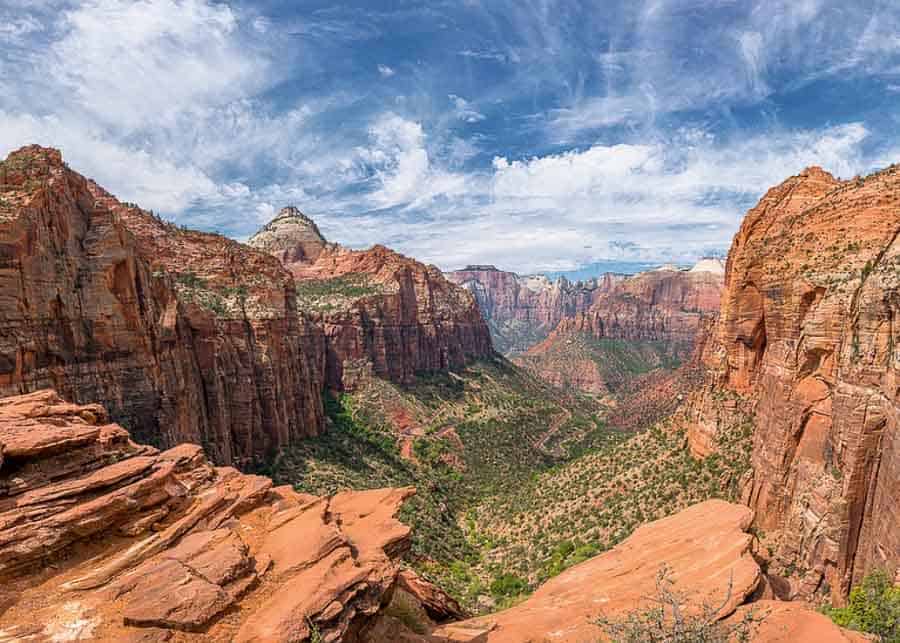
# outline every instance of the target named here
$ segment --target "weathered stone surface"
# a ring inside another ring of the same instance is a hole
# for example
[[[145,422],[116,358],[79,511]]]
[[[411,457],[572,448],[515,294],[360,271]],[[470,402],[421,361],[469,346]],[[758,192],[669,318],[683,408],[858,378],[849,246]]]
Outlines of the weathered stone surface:
[[[746,216],[729,254],[719,325],[705,357],[709,370],[709,385],[694,402],[695,418],[690,434],[694,453],[707,453],[717,428],[734,413],[749,412],[754,419],[752,474],[745,487],[745,500],[756,512],[756,521],[766,540],[762,552],[773,551],[770,570],[790,577],[791,595],[803,597],[830,590],[832,600],[841,601],[853,583],[876,566],[892,572],[900,567],[900,441],[898,387],[900,327],[894,321],[900,313],[900,168],[894,166],[864,179],[840,181],[818,168],[809,169],[770,190]],[[734,400],[731,408],[722,410],[721,399],[724,393]]]
[[[649,606],[655,592],[657,576],[663,564],[670,569],[674,590],[685,595],[690,605],[720,607],[722,617],[729,615],[756,589],[762,572],[750,553],[752,537],[746,531],[752,520],[752,513],[747,507],[714,500],[693,506],[673,516],[642,526],[616,548],[573,567],[547,582],[521,604],[498,613],[436,629],[434,635],[437,640],[521,643],[528,640],[581,641],[599,639],[602,630],[592,622],[602,614],[611,617]],[[464,638],[466,628],[473,632],[471,638]]]
[[[599,297],[612,290],[616,283],[624,279],[624,275],[608,273],[586,282],[570,282],[564,278],[553,281],[542,275],[520,276],[514,273],[499,270],[492,266],[469,266],[462,270],[444,273],[449,280],[462,286],[472,293],[490,327],[496,347],[502,352],[516,354],[528,350],[532,345],[545,338],[559,323],[562,319],[586,312]]]
[[[349,250],[333,243],[326,243],[312,221],[292,208],[286,208],[274,220],[248,241],[249,245],[268,252],[282,260],[297,280],[298,289],[316,291],[317,295],[301,302],[300,307],[324,330],[327,354],[326,382],[335,389],[353,388],[356,374],[361,369],[400,383],[411,382],[417,372],[440,370],[462,366],[470,359],[488,356],[493,352],[489,331],[472,296],[465,290],[448,281],[436,267],[428,266],[379,245],[364,251]]]
[[[0,165],[0,327],[0,396],[52,387],[77,402],[103,401],[114,419],[127,425],[137,438],[168,447],[186,440],[206,445],[211,457],[221,463],[240,463],[305,436],[316,434],[322,425],[321,392],[324,374],[324,335],[296,310],[292,278],[272,257],[217,235],[181,230],[136,207],[120,203],[101,188],[69,169],[55,150],[32,146],[10,154]]]
[[[106,417],[102,407],[66,404],[53,391],[41,391],[0,402],[0,436],[11,436],[15,455],[0,464],[0,640],[131,640],[162,641],[190,636],[190,640],[303,641],[317,631],[328,642],[358,636],[376,625],[375,615],[390,598],[400,571],[398,556],[408,548],[409,529],[393,518],[403,501],[415,492],[412,488],[343,493],[328,499],[299,494],[286,487],[273,488],[268,479],[210,465],[197,445],[182,445],[161,453],[131,444],[122,428],[116,427],[117,440],[106,439],[89,420]],[[26,468],[41,469],[53,462],[60,444],[83,471],[68,469],[59,476],[31,476],[16,484],[8,482]],[[24,448],[22,426],[33,434]]]
[[[562,320],[553,333],[586,332],[597,338],[610,338],[634,341],[658,341],[692,346],[697,332],[702,326],[704,319],[718,312],[723,285],[722,273],[705,270],[682,270],[663,268],[636,275],[621,282],[597,300],[587,312]]]
[[[635,363],[651,370],[669,363],[690,361],[700,336],[718,311],[724,279],[717,260],[704,260],[690,270],[662,268],[626,278],[598,296],[588,310],[562,319],[546,339],[513,360],[548,383],[565,388],[572,388],[597,395],[637,392],[639,388],[652,388],[659,385],[659,381],[633,383]],[[639,399],[620,400],[623,407],[634,408],[645,403]],[[620,426],[635,424],[628,420]]]

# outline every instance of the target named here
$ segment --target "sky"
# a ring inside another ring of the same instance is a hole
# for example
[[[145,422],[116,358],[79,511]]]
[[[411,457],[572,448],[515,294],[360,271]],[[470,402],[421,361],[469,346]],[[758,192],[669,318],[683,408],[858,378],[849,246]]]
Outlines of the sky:
[[[58,147],[70,166],[116,194],[182,224],[244,240],[285,205],[295,205],[316,220],[326,237],[354,248],[381,243],[445,269],[487,262],[518,272],[565,271],[601,261],[685,262],[726,252],[744,213],[772,186],[814,164],[846,179],[900,161],[900,3],[895,0],[609,0],[302,1],[116,0],[1,0],[0,5],[0,157],[29,142]]]

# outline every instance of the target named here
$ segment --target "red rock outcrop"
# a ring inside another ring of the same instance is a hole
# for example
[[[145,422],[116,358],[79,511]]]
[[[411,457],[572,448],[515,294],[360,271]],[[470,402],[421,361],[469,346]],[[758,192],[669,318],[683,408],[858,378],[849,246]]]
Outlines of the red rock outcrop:
[[[601,295],[610,291],[626,276],[610,273],[589,281],[572,283],[563,278],[553,281],[542,275],[520,276],[514,273],[500,270],[491,265],[476,265],[457,271],[444,273],[449,280],[466,288],[472,293],[491,329],[495,344],[502,353],[520,353],[544,338],[562,319],[586,312]]]
[[[730,249],[718,330],[706,356],[711,382],[697,397],[690,443],[698,454],[709,450],[710,436],[737,412],[750,412],[754,423],[752,474],[745,487],[746,502],[757,512],[756,522],[773,553],[770,567],[790,576],[792,594],[802,596],[830,590],[832,599],[839,602],[867,571],[882,566],[892,573],[900,567],[900,439],[898,395],[900,311],[900,168],[896,166],[867,177],[842,182],[818,168],[811,168],[770,190],[747,215]],[[724,393],[733,401],[729,410],[714,402]]]
[[[324,379],[324,339],[322,331],[297,312],[292,278],[273,258],[217,235],[183,231],[115,198],[68,168],[57,151],[34,146],[13,152],[0,168],[0,396],[52,386],[74,401],[100,401],[140,439],[167,447],[187,440],[204,444],[215,462],[239,464],[304,436],[316,435],[322,423],[321,391]]]
[[[595,394],[614,392],[638,392],[633,381],[640,373],[690,359],[698,337],[718,310],[723,277],[720,263],[715,260],[706,260],[690,271],[665,268],[635,275],[616,284],[609,292],[599,295],[589,310],[563,319],[548,337],[513,360],[540,378],[556,386],[569,387]]]
[[[417,372],[440,370],[461,366],[473,358],[490,356],[493,351],[489,330],[472,296],[465,290],[448,281],[436,267],[428,266],[379,245],[363,251],[350,250],[324,240],[313,222],[293,208],[287,208],[248,241],[249,245],[278,257],[295,277],[301,300],[299,305],[324,330],[327,349],[327,383],[334,388],[352,388],[357,370],[364,369],[396,382],[409,383]]]
[[[320,641],[362,641],[398,582],[398,558],[408,546],[409,529],[393,518],[403,501],[415,491],[408,488],[342,493],[328,499],[297,493],[288,487],[273,488],[269,479],[209,464],[199,446],[184,444],[165,451],[133,443],[121,426],[109,424],[103,406],[66,404],[52,391],[41,391],[0,401],[0,639],[43,641],[74,640],[119,641],[307,641],[317,632]]]
[[[746,532],[754,516],[748,508],[718,500],[711,500],[691,507],[675,515],[641,526],[625,541],[610,551],[572,567],[546,583],[519,605],[498,613],[440,627],[432,632],[432,640],[447,642],[512,643],[543,640],[570,642],[605,640],[596,621],[601,616],[614,620],[634,611],[659,606],[654,601],[657,579],[663,565],[667,568],[672,592],[683,597],[685,609],[700,612],[705,606],[716,611],[719,618],[729,617],[756,591],[762,578],[761,570],[751,554],[752,536]],[[755,617],[763,620],[753,633],[753,641],[808,640],[785,638],[786,633],[815,632],[817,641],[839,642],[868,640],[861,636],[840,629],[825,617],[801,605],[764,601],[741,609],[753,609]]]
[[[554,331],[554,335],[575,332],[589,333],[597,338],[609,338],[633,341],[658,341],[692,347],[696,335],[705,318],[718,312],[723,285],[723,276],[718,272],[706,270],[681,270],[664,268],[639,274],[620,282],[609,292],[598,298],[588,311],[563,320]]]

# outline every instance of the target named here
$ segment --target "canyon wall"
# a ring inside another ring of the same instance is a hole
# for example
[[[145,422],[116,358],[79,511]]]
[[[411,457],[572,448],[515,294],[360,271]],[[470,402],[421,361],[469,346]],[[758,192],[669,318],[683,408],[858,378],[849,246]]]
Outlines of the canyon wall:
[[[490,265],[479,265],[444,274],[449,280],[464,287],[472,293],[489,325],[497,348],[502,353],[522,353],[542,339],[563,319],[586,311],[602,294],[610,291],[625,276],[609,273],[591,281],[572,283],[563,278],[554,282],[541,275],[521,276],[511,272],[501,271]]]
[[[554,332],[560,334],[576,332],[587,333],[595,337],[636,341],[659,341],[677,345],[692,346],[696,335],[705,318],[715,314],[719,307],[723,278],[715,262],[708,260],[691,270],[683,270],[663,268],[639,274],[621,281],[608,292],[601,295],[587,311],[562,320]]]
[[[220,236],[180,230],[133,206],[126,206],[64,165],[58,151],[30,146],[10,155],[0,168],[0,396],[53,387],[72,400],[102,403],[140,439],[167,446],[183,441],[202,443],[217,462],[242,463],[304,436],[314,435],[322,425],[321,393],[324,368],[324,337],[322,331],[296,312],[292,279],[274,259]]]
[[[706,453],[718,428],[743,412],[754,418],[752,473],[745,484],[745,500],[756,512],[756,521],[771,568],[787,577],[795,597],[829,592],[838,601],[867,572],[879,566],[894,574],[900,564],[900,439],[898,398],[900,281],[900,169],[895,166],[868,177],[841,182],[818,168],[811,168],[770,190],[745,218],[730,250],[718,329],[704,354],[710,381],[693,399],[694,418],[689,431],[694,452]]]
[[[663,377],[693,354],[696,339],[718,310],[725,266],[717,260],[705,260],[689,271],[664,268],[629,277],[613,285],[608,292],[600,294],[588,310],[562,319],[548,337],[513,359],[516,363],[553,385],[598,395],[627,393],[628,401],[620,400],[630,407],[651,406],[660,412],[638,413],[635,417],[659,417],[659,413],[671,411],[677,396],[667,395],[672,388]],[[653,394],[647,398],[639,388]],[[635,426],[633,421],[618,426]],[[641,397],[634,397],[630,393],[641,393]]]
[[[402,383],[410,383],[418,372],[461,367],[471,359],[490,356],[493,352],[490,333],[474,299],[466,290],[448,281],[436,267],[426,265],[379,245],[366,250],[351,250],[325,240],[313,222],[294,208],[287,208],[248,241],[249,245],[279,258],[296,279],[299,306],[325,332],[327,356],[326,383],[335,388],[351,388],[361,370]]]
[[[299,439],[317,434],[323,426],[322,390],[350,388],[361,371],[409,383],[417,372],[460,367],[470,359],[493,354],[489,332],[471,294],[445,280],[439,271],[381,247],[354,252],[326,242],[308,219],[291,229],[289,248],[278,251],[262,242],[278,220],[256,235],[260,250],[217,235],[181,229],[131,204],[121,203],[102,188],[66,167],[58,151],[33,146],[11,154],[0,166],[0,396],[51,387],[75,402],[100,402],[140,440],[167,447],[186,440],[202,444],[215,462],[243,465]]]

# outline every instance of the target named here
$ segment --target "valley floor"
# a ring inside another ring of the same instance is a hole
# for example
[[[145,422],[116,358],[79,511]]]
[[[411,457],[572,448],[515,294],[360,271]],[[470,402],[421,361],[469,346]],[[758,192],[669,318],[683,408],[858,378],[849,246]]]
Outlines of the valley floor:
[[[618,544],[639,525],[673,513],[693,503],[711,498],[734,499],[739,477],[748,466],[749,424],[733,428],[729,460],[716,456],[696,461],[687,450],[684,431],[677,416],[659,422],[647,431],[635,433],[608,428],[606,418],[615,410],[595,397],[551,387],[500,357],[492,361],[479,361],[458,372],[420,376],[412,387],[399,387],[377,378],[369,378],[355,391],[327,401],[329,420],[326,434],[285,451],[261,472],[308,493],[327,494],[342,490],[414,485],[419,491],[405,506],[401,518],[412,527],[413,545],[408,564],[452,594],[469,612],[482,613],[514,604],[546,580],[577,563]]]

